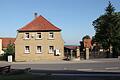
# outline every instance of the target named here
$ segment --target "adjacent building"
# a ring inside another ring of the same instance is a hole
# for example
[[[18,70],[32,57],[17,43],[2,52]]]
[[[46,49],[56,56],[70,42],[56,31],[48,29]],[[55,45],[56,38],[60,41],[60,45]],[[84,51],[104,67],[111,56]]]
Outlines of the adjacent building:
[[[64,48],[64,56],[66,57],[70,57],[72,59],[79,58],[80,60],[80,46],[76,45],[65,45]]]
[[[17,30],[18,31],[17,36],[15,42],[15,60],[18,61],[31,61],[48,60],[59,60],[63,59],[64,55],[64,43],[63,39],[61,35],[61,29],[59,29],[59,28],[55,26],[47,20],[42,16],[38,16],[36,15],[35,19],[29,23],[25,26]]]
[[[84,39],[83,44],[84,44],[84,48],[92,48],[92,39]]]
[[[15,38],[0,38],[0,54],[4,54],[4,50],[7,48],[8,44],[12,43],[13,45],[15,41]]]

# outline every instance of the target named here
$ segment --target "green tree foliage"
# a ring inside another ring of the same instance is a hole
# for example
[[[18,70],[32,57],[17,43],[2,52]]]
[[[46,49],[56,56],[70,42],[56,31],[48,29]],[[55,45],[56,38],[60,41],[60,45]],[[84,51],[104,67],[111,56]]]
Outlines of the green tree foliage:
[[[115,9],[111,3],[109,1],[109,3],[105,10],[105,14],[102,15],[94,21],[93,20],[93,25],[96,32],[95,34],[95,38],[97,42],[101,43],[104,49],[110,49],[110,46],[114,47],[113,48],[113,55],[114,57],[118,55],[120,47],[119,45],[120,43],[120,14],[119,12],[115,12]]]
[[[4,56],[7,61],[7,57],[10,55],[14,56],[13,57],[13,61],[14,60],[15,54],[15,47],[13,43],[9,43],[11,44],[8,44],[7,49],[6,48]]]

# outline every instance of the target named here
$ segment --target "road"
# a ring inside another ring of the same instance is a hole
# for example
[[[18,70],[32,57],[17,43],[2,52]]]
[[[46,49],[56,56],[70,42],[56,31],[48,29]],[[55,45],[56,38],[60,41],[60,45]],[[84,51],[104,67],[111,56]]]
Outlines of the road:
[[[94,60],[90,60],[86,61],[86,60],[81,61],[77,61],[71,62],[73,61],[69,61],[63,62],[65,61],[59,62],[55,61],[57,62],[23,62],[7,63],[0,63],[0,66],[7,65],[11,65],[13,69],[19,69],[30,68],[34,70],[68,70],[83,71],[88,71],[97,72],[95,71],[100,72],[120,72],[120,60],[114,59],[98,59]]]
[[[62,64],[12,64],[12,68],[16,69],[20,69],[29,68],[37,70],[70,70],[85,71],[114,71],[112,72],[116,71],[114,72],[120,72],[120,63],[114,62],[113,63],[111,62],[109,63],[76,63]]]
[[[15,62],[11,63],[5,62],[0,62],[0,66],[11,65],[11,68],[14,69],[20,69],[31,68],[31,73],[32,75],[40,77],[45,78],[44,80],[74,80],[72,79],[79,80],[104,80],[102,79],[107,80],[120,80],[120,60],[116,59],[95,59],[93,60],[89,60],[73,61],[49,61],[33,62]]]

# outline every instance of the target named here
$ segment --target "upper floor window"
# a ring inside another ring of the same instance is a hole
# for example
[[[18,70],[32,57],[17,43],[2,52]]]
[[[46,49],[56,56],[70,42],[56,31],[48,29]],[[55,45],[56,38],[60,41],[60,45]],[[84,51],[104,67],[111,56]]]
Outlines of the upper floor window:
[[[25,46],[25,53],[30,53],[30,46]]]
[[[42,39],[42,34],[41,33],[37,33],[36,35],[36,39]]]
[[[42,53],[42,47],[41,46],[37,46],[36,53]]]
[[[54,46],[49,46],[49,53],[54,53]]]
[[[25,33],[24,38],[25,39],[30,39],[30,37],[29,33]]]
[[[54,34],[55,33],[51,32],[49,34],[49,39],[54,39]]]

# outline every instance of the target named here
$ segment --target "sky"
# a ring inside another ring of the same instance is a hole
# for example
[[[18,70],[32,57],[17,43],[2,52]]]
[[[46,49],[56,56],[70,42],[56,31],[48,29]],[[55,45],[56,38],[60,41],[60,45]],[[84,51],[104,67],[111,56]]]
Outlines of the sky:
[[[0,0],[0,37],[16,37],[18,29],[24,26],[30,22],[34,19],[34,13],[38,13],[38,15],[42,15],[43,16],[49,21],[53,24],[61,29],[62,29],[62,36],[66,45],[79,45],[79,43],[85,35],[89,35],[90,37],[94,36],[95,32],[93,25],[92,27],[92,22],[105,12],[105,8],[107,7],[108,3],[108,1],[111,1],[117,12],[120,11],[120,0]]]

